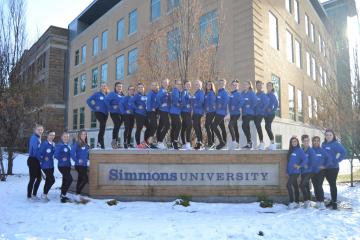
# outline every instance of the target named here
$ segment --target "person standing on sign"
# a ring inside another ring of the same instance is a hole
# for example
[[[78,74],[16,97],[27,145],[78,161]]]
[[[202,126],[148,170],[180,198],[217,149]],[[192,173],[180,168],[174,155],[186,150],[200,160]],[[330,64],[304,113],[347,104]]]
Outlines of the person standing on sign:
[[[187,150],[191,150],[191,132],[192,128],[191,113],[192,112],[191,99],[192,97],[190,92],[191,86],[191,82],[189,81],[185,81],[183,89],[181,93],[181,100],[180,98],[181,106],[181,118],[182,122],[181,129],[181,134],[182,144],[184,145],[184,149]]]
[[[263,82],[259,81],[256,81],[256,91],[257,89],[256,95],[257,101],[255,109],[255,124],[257,131],[259,137],[260,143],[257,149],[261,150],[265,150],[265,145],[263,139],[263,134],[261,124],[265,116],[265,113],[270,101],[268,96],[264,93],[262,89],[263,87]]]
[[[158,111],[158,106],[156,101],[156,97],[159,90],[159,86],[157,82],[152,82],[151,85],[151,89],[147,94],[146,108],[148,119],[149,125],[149,139],[145,140],[147,141],[150,148],[157,148],[157,147],[153,142],[153,138],[155,134],[158,127],[157,119]]]
[[[214,133],[211,127],[215,117],[216,113],[216,91],[215,84],[211,81],[206,82],[206,87],[204,101],[204,108],[206,116],[205,117],[205,127],[207,135],[207,141],[208,139],[207,145],[208,149],[214,149],[215,147],[215,142]]]
[[[257,101],[257,99],[255,93],[254,93],[252,85],[250,81],[244,81],[243,84],[243,89],[242,96],[244,100],[244,102],[242,106],[242,122],[243,120],[242,127],[243,131],[246,137],[247,143],[243,148],[243,149],[247,149],[251,150],[252,148],[252,144],[250,126],[250,122],[255,120],[255,109]]]
[[[169,91],[169,79],[164,79],[161,84],[161,87],[159,91],[156,95],[156,102],[158,106],[159,110],[159,123],[156,134],[158,145],[156,146],[160,149],[167,149],[167,144],[163,142],[167,133],[170,128],[169,112],[170,112],[171,99]]]
[[[303,146],[303,149],[306,155],[308,160],[307,164],[303,167],[301,169],[301,181],[300,186],[303,196],[304,204],[304,208],[306,208],[310,207],[311,200],[310,181],[311,177],[312,179],[313,171],[313,165],[316,157],[315,152],[310,145],[310,140],[309,136],[305,134],[301,138]]]
[[[204,111],[204,99],[205,95],[203,90],[202,89],[202,83],[200,80],[196,80],[194,84],[195,89],[195,93],[192,99],[193,116],[192,121],[193,119],[193,128],[194,126],[195,133],[197,140],[196,144],[194,148],[196,150],[203,148],[203,142],[201,126],[201,118],[203,117]]]
[[[265,117],[264,115],[265,123],[265,129],[270,139],[270,144],[268,148],[270,150],[276,150],[276,145],[274,140],[274,136],[272,130],[272,123],[275,117],[276,112],[278,108],[279,104],[278,100],[274,94],[275,90],[272,82],[268,82],[266,85],[267,89],[267,94],[266,94],[269,99],[269,103],[265,109]]]
[[[181,111],[181,95],[180,93],[182,85],[180,80],[174,80],[174,82],[175,86],[172,88],[171,97],[170,115],[171,121],[171,131],[170,133],[171,141],[173,148],[173,149],[178,150],[179,148],[178,140],[181,128],[181,121],[180,117]]]
[[[231,82],[231,93],[230,93],[228,106],[230,114],[230,120],[228,126],[230,134],[231,134],[232,142],[230,145],[229,150],[234,150],[239,148],[239,144],[240,136],[239,138],[238,120],[240,117],[240,110],[242,106],[243,102],[242,94],[240,93],[239,88],[239,81],[236,79]]]

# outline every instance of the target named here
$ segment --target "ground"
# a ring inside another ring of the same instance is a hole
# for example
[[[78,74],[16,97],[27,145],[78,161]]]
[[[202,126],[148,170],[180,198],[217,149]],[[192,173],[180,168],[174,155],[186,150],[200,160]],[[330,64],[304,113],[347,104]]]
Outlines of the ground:
[[[351,209],[343,209],[336,211],[329,210],[321,211],[313,208],[305,209],[288,210],[286,206],[281,204],[275,204],[274,208],[266,209],[260,208],[258,203],[242,204],[219,204],[191,203],[191,207],[174,206],[173,202],[160,203],[142,202],[121,202],[114,206],[108,206],[105,200],[91,200],[87,205],[77,205],[73,203],[62,204],[59,200],[59,186],[61,182],[61,176],[56,172],[56,182],[49,195],[51,201],[47,203],[39,202],[31,203],[26,200],[26,188],[28,180],[25,155],[19,155],[15,161],[14,170],[16,175],[8,177],[7,182],[0,182],[0,239],[151,239],[204,239],[208,240],[233,239],[360,239],[360,184],[356,184],[352,189],[347,183],[339,186],[339,199],[351,206]],[[328,197],[328,189],[326,185],[325,189]],[[43,185],[43,181],[39,189],[41,190]],[[263,236],[258,235],[261,230]]]

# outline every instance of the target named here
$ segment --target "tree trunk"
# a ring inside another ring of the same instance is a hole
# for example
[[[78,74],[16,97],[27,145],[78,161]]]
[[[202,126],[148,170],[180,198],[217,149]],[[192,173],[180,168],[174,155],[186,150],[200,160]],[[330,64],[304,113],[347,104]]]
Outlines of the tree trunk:
[[[0,148],[0,181],[6,181],[5,168],[4,170],[3,159],[3,152],[1,146]]]
[[[8,151],[8,164],[7,175],[13,175],[12,168],[13,170],[13,165],[14,151],[12,147],[11,147],[7,149]]]

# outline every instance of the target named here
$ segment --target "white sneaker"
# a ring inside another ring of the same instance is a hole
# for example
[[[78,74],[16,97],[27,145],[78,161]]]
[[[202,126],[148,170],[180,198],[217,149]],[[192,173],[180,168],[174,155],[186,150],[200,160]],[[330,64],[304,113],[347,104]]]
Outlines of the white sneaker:
[[[270,144],[268,148],[270,150],[276,150],[277,149],[277,145],[274,143],[272,144]]]
[[[289,202],[288,209],[295,209],[299,207],[299,204],[294,202],[290,203]]]
[[[32,195],[31,199],[34,201],[40,201],[41,199],[35,195]]]
[[[167,149],[167,148],[163,142],[159,142],[157,145],[158,149],[162,149],[163,150]]]
[[[325,210],[326,208],[325,203],[323,202],[319,202],[319,206],[318,209],[321,210]]]
[[[77,194],[73,197],[73,201],[78,202],[82,201],[81,200],[81,196],[78,194]]]
[[[231,141],[233,142],[229,143],[229,145],[228,149],[231,150],[235,150],[238,146],[237,142],[235,141]]]
[[[41,196],[41,200],[44,202],[49,202],[50,201],[48,197],[47,198],[47,194],[42,194]]]
[[[311,202],[309,201],[305,201],[304,204],[304,208],[306,209],[310,207],[311,207]]]
[[[188,141],[185,145],[185,150],[192,150],[192,148],[189,142]]]
[[[259,150],[265,150],[265,145],[262,141],[257,148]]]

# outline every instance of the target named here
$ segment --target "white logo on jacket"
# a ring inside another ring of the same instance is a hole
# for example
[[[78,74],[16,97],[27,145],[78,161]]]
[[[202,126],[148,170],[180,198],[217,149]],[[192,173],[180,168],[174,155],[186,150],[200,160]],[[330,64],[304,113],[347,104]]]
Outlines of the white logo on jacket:
[[[297,156],[297,154],[295,153],[290,154],[293,156]]]
[[[103,100],[104,100],[104,97],[102,96],[98,99]]]
[[[46,151],[47,153],[51,153],[51,149],[49,147]]]
[[[64,152],[68,152],[68,149],[66,148],[64,148]]]

